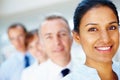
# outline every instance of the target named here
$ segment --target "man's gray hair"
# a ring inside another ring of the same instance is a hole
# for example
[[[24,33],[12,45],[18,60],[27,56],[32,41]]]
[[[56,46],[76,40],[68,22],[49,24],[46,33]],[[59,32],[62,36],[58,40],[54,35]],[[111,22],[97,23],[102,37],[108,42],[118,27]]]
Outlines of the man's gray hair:
[[[57,19],[61,19],[61,20],[65,21],[68,26],[68,29],[71,34],[71,30],[68,22],[66,18],[65,18],[60,14],[52,14],[47,16],[46,16],[42,23],[44,22],[45,21],[53,20]],[[41,33],[41,28],[42,24],[41,24],[39,28],[39,38]]]

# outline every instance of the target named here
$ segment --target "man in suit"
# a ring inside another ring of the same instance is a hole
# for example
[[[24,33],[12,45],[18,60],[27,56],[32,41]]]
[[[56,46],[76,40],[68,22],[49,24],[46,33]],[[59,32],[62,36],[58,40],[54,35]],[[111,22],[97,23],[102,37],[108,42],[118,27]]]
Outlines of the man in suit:
[[[15,24],[11,25],[8,29],[8,36],[12,44],[15,48],[17,51],[15,54],[14,52],[12,56],[7,59],[9,60],[7,60],[1,65],[0,70],[0,80],[20,80],[22,70],[32,64],[34,61],[33,57],[29,54],[30,53],[26,51],[25,42],[25,38],[27,31],[24,26],[25,25],[19,24]]]
[[[72,71],[72,67],[71,54],[70,56],[72,43],[73,40],[71,35],[71,31],[68,23],[66,19],[63,17],[62,16],[53,14],[54,15],[47,16],[43,22],[39,29],[39,32],[40,42],[44,51],[45,51],[49,58],[49,60],[47,61],[40,67],[39,68],[38,80],[59,80],[63,78],[65,76]]]

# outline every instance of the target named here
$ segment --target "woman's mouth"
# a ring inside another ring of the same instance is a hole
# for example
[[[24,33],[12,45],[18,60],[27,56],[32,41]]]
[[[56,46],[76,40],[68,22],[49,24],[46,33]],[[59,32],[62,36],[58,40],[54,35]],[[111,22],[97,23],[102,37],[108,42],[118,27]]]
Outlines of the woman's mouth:
[[[95,47],[98,51],[107,52],[111,51],[112,47],[113,46],[102,46],[100,47]]]

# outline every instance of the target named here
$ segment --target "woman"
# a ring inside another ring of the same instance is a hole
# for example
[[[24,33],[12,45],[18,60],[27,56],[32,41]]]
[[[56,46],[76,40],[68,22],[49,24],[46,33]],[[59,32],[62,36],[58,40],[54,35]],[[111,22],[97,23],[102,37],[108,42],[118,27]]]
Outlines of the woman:
[[[26,46],[29,52],[37,59],[38,63],[39,64],[45,61],[46,61],[47,57],[45,53],[43,51],[41,47],[38,42],[39,42],[38,39],[39,41],[38,34],[38,30],[34,30],[29,32],[28,33],[26,37]]]
[[[77,7],[74,14],[74,25],[73,36],[76,42],[80,44],[81,44],[82,47],[86,55],[86,60],[84,65],[79,65],[78,68],[76,68],[74,72],[68,75],[64,80],[118,80],[120,79],[120,65],[113,62],[112,63],[112,59],[116,52],[118,48],[119,44],[119,28],[118,30],[119,22],[118,13],[115,6],[111,1],[107,0],[83,0]],[[119,68],[117,68],[118,66]]]
[[[38,30],[34,30],[29,32],[28,33],[26,36],[26,46],[29,52],[34,56],[36,60],[35,64],[34,64],[31,66],[25,69],[22,74],[22,79],[20,80],[35,80],[36,78],[37,73],[36,75],[36,73],[38,69],[38,67],[42,65],[42,63],[43,65],[46,60],[47,60],[47,56],[43,51],[41,47],[38,42],[39,38],[38,40]]]

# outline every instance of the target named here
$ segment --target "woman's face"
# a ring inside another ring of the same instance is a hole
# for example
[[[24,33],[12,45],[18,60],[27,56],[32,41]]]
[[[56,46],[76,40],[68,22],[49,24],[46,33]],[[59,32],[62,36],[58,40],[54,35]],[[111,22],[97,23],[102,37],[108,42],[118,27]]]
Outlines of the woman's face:
[[[34,38],[28,45],[28,49],[31,54],[38,60],[40,60],[44,58],[46,58],[46,54],[44,53],[43,52],[41,48],[40,50],[40,45],[38,43],[38,37],[35,33]]]
[[[118,48],[119,42],[119,38],[118,23],[117,19],[115,15],[111,9],[110,8],[103,6],[105,7],[100,6],[102,7],[93,8],[86,13],[81,20],[79,28],[79,33],[73,32],[73,36],[75,40],[81,44],[83,48],[86,55],[86,61],[89,62],[111,62],[112,58],[116,52]]]
[[[38,50],[37,46],[38,42],[38,36],[36,35],[34,35],[33,39],[28,45],[28,49],[31,54],[35,57],[37,57]]]

